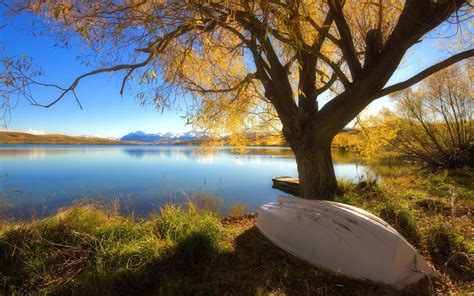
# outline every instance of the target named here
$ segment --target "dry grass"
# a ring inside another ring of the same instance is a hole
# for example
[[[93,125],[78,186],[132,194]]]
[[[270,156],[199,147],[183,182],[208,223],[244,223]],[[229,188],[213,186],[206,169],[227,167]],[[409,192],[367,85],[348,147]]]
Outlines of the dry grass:
[[[19,132],[0,131],[0,144],[131,144],[131,142],[124,142],[116,140],[102,138],[92,137],[78,137],[55,134],[41,135],[37,135]]]

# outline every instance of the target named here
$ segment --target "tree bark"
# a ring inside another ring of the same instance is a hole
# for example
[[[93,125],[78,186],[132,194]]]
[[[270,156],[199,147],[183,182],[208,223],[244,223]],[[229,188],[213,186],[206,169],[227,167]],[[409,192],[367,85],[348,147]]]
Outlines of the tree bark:
[[[316,141],[309,141],[305,143],[296,143],[291,145],[296,159],[298,169],[300,189],[300,197],[307,199],[332,200],[338,189],[336,178],[332,161],[331,150],[331,143],[320,143]]]
[[[329,129],[326,121],[320,125],[317,124],[314,108],[306,108],[301,110],[294,117],[286,118],[280,115],[280,118],[285,119],[283,125],[283,135],[290,146],[295,156],[298,172],[300,191],[300,197],[306,199],[333,200],[338,188],[332,160],[331,149],[331,143],[339,128],[335,129]]]

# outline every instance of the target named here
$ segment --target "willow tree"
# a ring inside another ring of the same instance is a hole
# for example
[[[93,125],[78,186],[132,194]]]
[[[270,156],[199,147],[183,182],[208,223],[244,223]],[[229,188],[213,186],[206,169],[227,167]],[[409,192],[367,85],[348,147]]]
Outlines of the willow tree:
[[[140,98],[151,98],[156,105],[165,106],[172,102],[170,94],[188,93],[193,95],[194,102],[188,117],[191,122],[211,126],[218,124],[230,129],[248,122],[263,125],[271,123],[272,115],[277,115],[284,136],[294,152],[298,168],[302,197],[316,199],[331,198],[337,187],[330,149],[333,137],[362,111],[368,104],[376,99],[415,84],[435,72],[474,54],[472,49],[455,54],[443,61],[429,67],[406,81],[386,86],[407,51],[433,29],[449,20],[459,23],[464,19],[469,19],[472,5],[465,0],[432,1],[428,0],[374,0],[370,1],[342,0],[247,1],[231,0],[188,1],[144,0],[96,1],[80,0],[6,1],[7,9],[15,14],[26,11],[38,14],[65,40],[72,36],[79,36],[100,58],[100,67],[79,77],[69,86],[57,86],[62,94],[41,106],[49,107],[74,91],[83,78],[105,72],[122,72],[121,94],[129,81],[134,79],[150,86],[150,91],[138,93]],[[321,103],[321,97],[330,98],[326,104]]]
[[[474,167],[474,81],[472,63],[465,63],[462,67],[452,66],[433,75],[421,83],[420,87],[416,90],[406,90],[397,95],[397,112],[401,118],[399,122],[400,129],[395,142],[403,156],[410,160],[432,167],[451,168],[461,168],[465,166]]]

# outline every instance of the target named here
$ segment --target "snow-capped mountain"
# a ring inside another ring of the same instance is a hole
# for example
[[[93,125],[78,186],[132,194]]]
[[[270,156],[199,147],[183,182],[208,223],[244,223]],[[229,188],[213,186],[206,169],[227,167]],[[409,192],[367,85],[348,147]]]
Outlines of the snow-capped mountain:
[[[176,133],[169,132],[165,133],[160,133],[148,134],[141,131],[137,131],[128,134],[119,139],[122,141],[136,141],[153,143],[158,142],[167,142],[182,141],[186,141],[193,140],[205,137],[205,134],[192,132]]]

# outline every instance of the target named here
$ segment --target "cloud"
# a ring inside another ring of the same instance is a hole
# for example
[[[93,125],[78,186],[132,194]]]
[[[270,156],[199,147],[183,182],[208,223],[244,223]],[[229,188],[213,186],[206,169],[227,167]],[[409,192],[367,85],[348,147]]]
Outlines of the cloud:
[[[38,135],[42,135],[47,134],[43,131],[37,130],[29,128],[27,132],[28,133]]]
[[[0,131],[9,132],[27,133],[32,134],[38,135],[42,135],[46,134],[46,132],[29,128],[28,130],[20,130],[4,128],[0,128]]]

